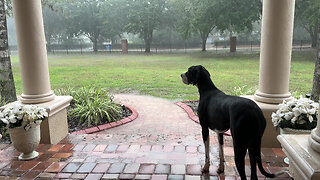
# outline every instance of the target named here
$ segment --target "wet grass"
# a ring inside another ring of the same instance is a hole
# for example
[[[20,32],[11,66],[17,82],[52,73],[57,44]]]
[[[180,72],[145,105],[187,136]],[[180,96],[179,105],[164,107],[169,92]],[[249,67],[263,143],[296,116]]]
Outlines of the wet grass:
[[[201,64],[206,67],[211,74],[213,80],[217,87],[229,94],[239,94],[239,86],[240,88],[240,93],[253,94],[258,87],[259,73],[259,54],[241,55],[217,55],[210,52],[205,53],[175,54],[128,55],[112,54],[60,55],[48,55],[51,86],[52,89],[71,87],[94,87],[105,88],[112,93],[136,93],[155,96],[175,100],[187,100],[198,99],[197,87],[184,85],[181,81],[180,74],[186,71],[189,66]],[[309,51],[307,52],[294,52],[291,65],[290,91],[303,95],[311,92],[314,67],[315,51]],[[20,68],[17,55],[11,57],[13,68],[16,87],[18,94],[22,93],[22,85],[20,75]]]

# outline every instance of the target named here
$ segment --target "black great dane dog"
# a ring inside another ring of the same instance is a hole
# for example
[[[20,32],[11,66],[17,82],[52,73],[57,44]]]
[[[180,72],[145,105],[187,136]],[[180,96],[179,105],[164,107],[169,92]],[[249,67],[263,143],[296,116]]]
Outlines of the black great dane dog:
[[[191,66],[186,73],[181,74],[182,80],[187,85],[191,84],[197,86],[200,96],[198,111],[199,118],[202,129],[202,135],[205,146],[205,164],[202,170],[203,173],[208,172],[210,164],[209,151],[209,128],[217,133],[219,144],[219,151],[220,163],[217,172],[220,173],[224,172],[223,136],[224,132],[230,129],[232,135],[236,167],[242,180],[246,180],[245,167],[245,156],[248,150],[250,159],[251,169],[251,180],[257,180],[256,164],[264,176],[271,178],[273,178],[283,173],[282,171],[275,174],[267,173],[262,166],[261,157],[261,141],[266,125],[266,121],[261,110],[256,103],[248,99],[240,97],[227,95],[218,89],[211,80],[209,73],[203,66],[200,65],[196,66]]]

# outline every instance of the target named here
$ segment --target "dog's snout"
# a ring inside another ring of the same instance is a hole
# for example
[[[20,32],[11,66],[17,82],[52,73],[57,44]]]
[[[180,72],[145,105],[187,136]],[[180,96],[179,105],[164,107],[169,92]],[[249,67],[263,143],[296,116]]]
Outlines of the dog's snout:
[[[179,75],[182,77],[183,77],[183,74]]]
[[[182,73],[181,75],[182,81],[183,83],[188,85],[189,84],[186,76],[186,73]]]

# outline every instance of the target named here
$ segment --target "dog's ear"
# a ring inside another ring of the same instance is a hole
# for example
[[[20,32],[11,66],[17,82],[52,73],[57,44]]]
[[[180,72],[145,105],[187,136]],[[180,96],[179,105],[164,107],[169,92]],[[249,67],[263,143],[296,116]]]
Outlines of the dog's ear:
[[[210,77],[210,73],[202,66],[200,64],[201,69],[201,73],[204,73],[202,74],[203,76],[204,77]]]
[[[196,85],[200,77],[200,73],[201,73],[200,71],[201,67],[199,66],[191,66],[188,70],[186,74],[186,75],[188,79],[189,84]]]
[[[188,80],[189,84],[196,85],[199,81],[201,79],[210,79],[210,73],[201,65],[197,65],[199,66],[192,66],[189,68],[187,73],[186,73]]]

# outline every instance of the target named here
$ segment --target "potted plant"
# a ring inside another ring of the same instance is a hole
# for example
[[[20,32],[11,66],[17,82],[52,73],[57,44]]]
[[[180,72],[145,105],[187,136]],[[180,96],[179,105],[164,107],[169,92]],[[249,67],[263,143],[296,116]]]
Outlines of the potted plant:
[[[40,139],[40,125],[43,120],[48,117],[48,113],[44,108],[34,105],[24,105],[20,103],[13,103],[7,106],[6,106],[4,110],[0,113],[0,128],[5,127],[9,129],[9,135],[15,149],[22,153],[18,158],[21,160],[29,160],[38,157],[39,153],[33,150],[39,145]]]
[[[299,99],[295,99],[291,101],[284,101],[280,104],[279,105],[278,104],[279,108],[275,113],[272,113],[272,120],[273,124],[276,128],[280,128],[280,133],[282,134],[295,133],[310,133],[312,129],[316,127],[317,123],[318,111],[319,104],[307,98],[304,98],[300,97]]]

